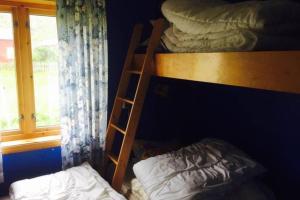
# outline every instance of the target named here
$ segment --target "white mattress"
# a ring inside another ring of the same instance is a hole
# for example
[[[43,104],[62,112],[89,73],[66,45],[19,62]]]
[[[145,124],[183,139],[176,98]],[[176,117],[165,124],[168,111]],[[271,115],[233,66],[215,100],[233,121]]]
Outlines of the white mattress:
[[[251,181],[241,185],[241,186],[235,189],[234,189],[227,194],[222,197],[221,198],[221,199],[226,200],[275,200],[275,198],[271,190],[266,186],[262,183],[258,181]],[[137,178],[131,178],[133,179],[129,180],[123,184],[122,188],[122,192],[126,197],[129,200],[149,200],[149,198]],[[203,198],[203,200],[211,200],[211,198]]]
[[[114,190],[110,186],[88,163],[85,163],[80,166],[71,168],[67,170],[59,172],[54,174],[46,175],[31,179],[27,179],[15,182],[11,185],[10,190],[10,196],[11,200],[125,200],[125,198]]]

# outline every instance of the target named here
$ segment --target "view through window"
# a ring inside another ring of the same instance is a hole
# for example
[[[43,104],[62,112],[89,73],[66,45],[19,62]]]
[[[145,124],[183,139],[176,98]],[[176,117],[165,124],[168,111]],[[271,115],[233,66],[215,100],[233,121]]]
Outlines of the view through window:
[[[36,122],[36,127],[50,126],[59,125],[59,104],[58,81],[58,66],[57,62],[58,58],[58,44],[56,22],[56,18],[54,17],[30,15],[30,28],[31,36],[32,56],[34,87]]]
[[[18,96],[17,90],[16,67],[15,61],[14,46],[13,28],[12,17],[12,13],[0,13],[0,131],[17,130],[20,128],[19,123],[20,116],[19,113]]]

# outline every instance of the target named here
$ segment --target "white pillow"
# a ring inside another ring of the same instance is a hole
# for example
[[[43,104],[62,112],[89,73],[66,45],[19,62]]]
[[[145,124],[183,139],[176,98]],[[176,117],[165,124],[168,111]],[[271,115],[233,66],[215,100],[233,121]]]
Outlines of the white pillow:
[[[149,158],[136,163],[133,168],[135,175],[144,188],[147,194],[151,200],[187,200],[205,198],[215,196],[218,194],[222,195],[224,191],[230,189],[234,183],[238,184],[263,172],[264,168],[249,158],[243,153],[231,145],[223,141],[212,139],[207,139],[200,142],[170,153],[165,154]]]
[[[167,19],[172,23],[174,23],[177,28],[186,33],[197,34],[203,34],[238,29],[246,29],[261,30],[281,24],[286,24],[300,22],[300,4],[295,2],[274,0],[264,1],[249,1],[232,4],[226,3],[220,0],[211,1],[207,0],[166,0],[162,6],[162,12]]]

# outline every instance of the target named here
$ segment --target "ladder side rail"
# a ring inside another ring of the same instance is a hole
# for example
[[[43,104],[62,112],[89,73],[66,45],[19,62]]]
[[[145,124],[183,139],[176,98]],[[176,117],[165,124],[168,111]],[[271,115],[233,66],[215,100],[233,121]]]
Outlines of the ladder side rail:
[[[118,89],[116,93],[116,98],[115,96],[113,107],[110,116],[110,118],[107,129],[105,147],[104,166],[104,175],[107,167],[108,158],[108,154],[111,152],[114,138],[116,131],[112,126],[111,128],[111,124],[116,122],[120,116],[121,112],[121,103],[120,101],[119,103],[117,98],[121,95],[125,95],[129,82],[129,77],[126,71],[130,68],[134,54],[135,50],[138,45],[140,41],[143,27],[141,24],[137,24],[139,25],[135,25],[128,50],[121,76],[121,78],[119,82]]]
[[[138,83],[137,90],[135,94],[134,105],[133,105],[130,113],[126,130],[126,136],[124,139],[122,144],[118,161],[113,178],[112,185],[117,191],[120,191],[125,174],[128,162],[135,136],[143,106],[144,101],[147,91],[151,77],[153,68],[153,56],[155,48],[157,47],[160,41],[160,38],[163,31],[164,25],[164,19],[160,19],[155,21],[153,30],[151,36],[142,68],[142,72]]]

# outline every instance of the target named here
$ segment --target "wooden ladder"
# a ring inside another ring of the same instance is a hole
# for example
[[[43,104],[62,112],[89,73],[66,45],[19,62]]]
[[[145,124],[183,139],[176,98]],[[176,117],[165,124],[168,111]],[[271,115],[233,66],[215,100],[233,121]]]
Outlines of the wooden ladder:
[[[114,163],[115,167],[112,179],[112,186],[115,190],[120,191],[126,171],[126,169],[133,145],[144,101],[153,69],[154,51],[159,44],[161,35],[163,31],[164,21],[163,19],[159,19],[154,22],[152,32],[144,59],[143,60],[143,65],[138,68],[139,69],[133,67],[133,62],[135,50],[140,42],[143,26],[140,24],[136,25],[134,28],[122,73],[113,107],[108,126],[106,140],[106,154],[105,169],[107,172],[107,161],[110,160]],[[130,112],[125,130],[118,126],[123,104],[127,104],[131,105]],[[138,76],[138,81],[133,99],[127,99],[126,96],[129,85],[130,79],[133,75]],[[112,152],[114,139],[117,133],[123,135],[123,139],[119,154],[115,156]]]

